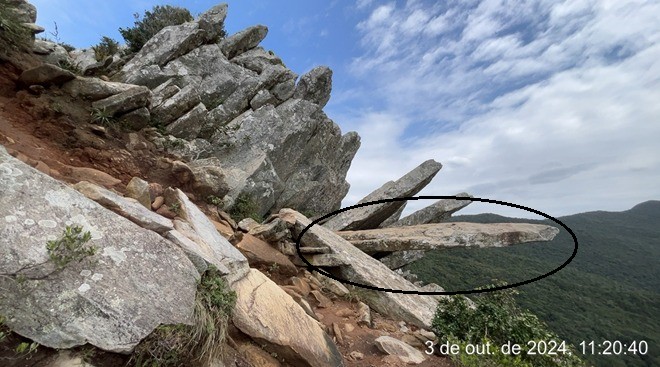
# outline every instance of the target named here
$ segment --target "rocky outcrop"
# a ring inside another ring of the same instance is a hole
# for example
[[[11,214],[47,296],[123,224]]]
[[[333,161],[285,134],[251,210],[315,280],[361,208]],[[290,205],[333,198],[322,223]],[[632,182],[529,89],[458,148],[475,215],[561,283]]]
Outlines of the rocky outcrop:
[[[198,273],[179,247],[154,232],[144,229],[102,207],[76,191],[39,172],[11,157],[0,146],[0,222],[0,288],[4,289],[0,302],[0,314],[6,316],[6,324],[13,331],[46,346],[56,348],[69,348],[88,343],[105,350],[117,352],[128,352],[160,324],[191,323]],[[50,258],[46,246],[48,242],[62,238],[65,226],[78,225],[92,234],[88,245],[97,249],[94,255],[74,260],[58,268]]]
[[[395,273],[383,264],[360,250],[334,232],[322,226],[314,225],[303,236],[301,243],[303,247],[329,247],[333,254],[346,260],[348,265],[338,267],[335,272],[340,278],[367,285],[387,289],[418,291],[417,287],[399,275]],[[411,294],[390,293],[365,289],[360,289],[360,295],[364,302],[380,313],[420,327],[429,328],[432,318],[437,306],[436,298]],[[293,238],[297,238],[303,229],[309,225],[311,221],[299,213],[289,209],[282,209],[277,218],[289,224]]]
[[[248,28],[216,43],[209,31],[211,24],[222,24],[227,8],[220,6],[210,10],[195,21],[164,29],[152,38],[134,58],[126,64],[115,78],[126,83],[143,85],[153,89],[151,113],[153,120],[165,126],[168,133],[202,147],[186,154],[196,158],[217,158],[225,180],[228,189],[224,201],[226,207],[231,207],[240,195],[258,199],[260,216],[287,207],[294,207],[305,212],[326,213],[338,208],[349,187],[345,179],[351,161],[359,146],[359,137],[354,133],[342,135],[338,126],[323,113],[322,109],[330,97],[332,72],[327,67],[319,67],[304,75],[296,87],[297,75],[287,68],[280,58],[258,46],[267,33],[267,28],[260,25]]]
[[[267,277],[257,270],[252,269],[247,276],[233,285],[238,297],[232,316],[232,321],[237,328],[257,341],[266,344],[267,349],[285,357],[291,364],[298,366],[331,367],[344,366],[342,358],[337,348],[328,335],[322,330],[317,321],[312,318],[284,291]]]
[[[364,252],[369,253],[391,252],[405,250],[430,250],[442,248],[462,246],[467,247],[501,247],[528,242],[545,241],[550,241],[558,234],[559,229],[545,225],[522,223],[506,223],[490,224],[468,223],[441,223],[402,227],[355,231],[337,232],[340,236]]]
[[[339,231],[369,229],[377,228],[380,224],[392,216],[406,202],[402,201],[395,201],[365,206],[343,212],[331,218],[322,225],[326,228]],[[393,182],[388,182],[358,202],[358,204],[380,200],[413,196],[428,184],[441,168],[441,164],[433,160],[428,160],[405,175],[398,180]]]

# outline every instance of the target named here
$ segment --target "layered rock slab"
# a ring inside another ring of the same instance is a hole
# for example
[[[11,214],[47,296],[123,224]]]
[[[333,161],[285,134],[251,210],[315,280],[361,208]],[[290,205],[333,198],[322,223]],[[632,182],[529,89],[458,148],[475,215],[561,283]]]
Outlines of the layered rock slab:
[[[458,223],[442,223],[358,231],[349,231],[339,232],[338,235],[366,253],[389,252],[408,250],[431,250],[449,247],[501,247],[528,242],[545,241],[550,241],[559,233],[559,229],[551,226],[525,223],[500,223],[494,224]]]
[[[331,218],[322,225],[326,228],[339,231],[370,229],[376,228],[398,211],[405,201],[393,201],[360,207],[343,212]],[[396,181],[390,181],[368,195],[357,203],[360,204],[380,200],[413,196],[426,186],[433,178],[441,168],[441,164],[433,160],[428,160],[423,163]]]
[[[263,341],[270,345],[274,352],[283,355],[292,363],[297,366],[330,367],[344,366],[342,358],[336,346],[329,337],[322,329],[319,323],[312,318],[283,290],[258,270],[251,269],[247,276],[234,284],[232,288],[236,291],[237,297],[236,306],[232,315],[232,321],[236,327],[257,341]]]
[[[0,302],[0,313],[7,317],[6,324],[16,333],[52,348],[69,348],[87,343],[111,352],[128,352],[160,324],[190,324],[193,310],[198,274],[193,265],[176,245],[89,200],[80,193],[12,158],[0,146],[0,270],[0,288],[4,290]],[[50,259],[46,247],[47,242],[59,239],[67,225],[78,225],[92,234],[89,244],[98,250],[95,255],[71,262],[58,270]]]
[[[177,215],[186,221],[189,227],[184,225],[175,226],[177,230],[194,242],[197,243],[200,254],[212,264],[218,263],[217,265],[223,274],[227,276],[227,280],[230,284],[246,275],[249,270],[247,258],[226,239],[220,235],[213,224],[199,208],[193,203],[188,198],[180,189],[174,189],[168,188],[165,192],[165,199],[168,204],[177,208]]]
[[[301,244],[306,247],[328,247],[336,257],[341,258],[350,265],[338,267],[334,274],[340,278],[362,284],[385,289],[393,289],[407,291],[419,291],[416,286],[391,270],[383,264],[360,250],[334,232],[322,226],[315,225],[305,232]],[[390,293],[360,288],[358,291],[361,298],[374,309],[380,313],[423,328],[429,328],[437,306],[437,298],[412,294]],[[282,209],[278,215],[279,219],[290,224],[292,234],[296,239],[304,229],[312,222],[301,214],[291,209]]]

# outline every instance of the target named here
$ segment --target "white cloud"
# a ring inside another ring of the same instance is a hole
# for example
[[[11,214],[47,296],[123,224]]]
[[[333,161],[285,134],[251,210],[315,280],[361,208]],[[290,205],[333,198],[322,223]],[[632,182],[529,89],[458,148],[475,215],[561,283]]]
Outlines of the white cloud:
[[[596,209],[622,210],[644,200],[660,198],[660,145],[656,142],[660,135],[660,38],[660,4],[651,2],[617,1],[539,1],[510,4],[505,1],[484,1],[477,4],[450,2],[448,7],[411,1],[393,8],[391,3],[374,10],[358,26],[364,51],[351,65],[352,74],[363,83],[364,100],[382,101],[384,108],[379,113],[343,114],[338,120],[358,130],[362,137],[362,147],[352,165],[348,178],[352,188],[344,204],[350,205],[388,180],[397,178],[430,157],[443,163],[444,167],[429,187],[421,193],[429,195],[449,195],[468,190],[474,195],[518,203],[557,215]],[[475,210],[497,211],[492,207],[473,205]],[[513,209],[502,212],[513,215],[525,214]],[[360,95],[356,92],[342,91],[346,95]]]

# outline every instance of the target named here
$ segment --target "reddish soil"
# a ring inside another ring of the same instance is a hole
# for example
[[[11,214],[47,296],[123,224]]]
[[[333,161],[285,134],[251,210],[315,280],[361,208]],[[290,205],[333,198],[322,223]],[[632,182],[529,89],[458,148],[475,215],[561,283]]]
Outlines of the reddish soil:
[[[102,171],[123,182],[112,187],[121,192],[132,177],[140,177],[150,182],[158,182],[166,186],[176,186],[176,179],[171,175],[168,164],[163,164],[161,158],[168,156],[148,143],[146,149],[130,151],[126,144],[129,132],[113,127],[106,127],[106,133],[98,132],[98,125],[90,124],[91,102],[73,98],[63,93],[56,87],[51,87],[38,96],[17,88],[16,82],[20,70],[7,63],[0,65],[0,143],[13,155],[35,167],[40,161],[39,168],[45,168],[50,175],[65,182],[74,183],[79,180],[70,179],[71,167],[84,167]],[[107,182],[96,182],[107,187]]]

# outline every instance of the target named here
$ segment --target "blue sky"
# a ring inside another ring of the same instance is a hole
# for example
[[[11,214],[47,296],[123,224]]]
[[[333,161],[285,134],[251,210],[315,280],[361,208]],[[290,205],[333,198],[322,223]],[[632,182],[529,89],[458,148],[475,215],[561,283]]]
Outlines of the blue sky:
[[[349,206],[388,180],[394,180],[430,157],[445,165],[431,184],[419,194],[448,196],[465,190],[477,197],[501,200],[528,206],[555,216],[593,210],[625,210],[642,201],[660,198],[660,21],[660,1],[593,0],[469,1],[230,1],[226,29],[231,34],[258,23],[269,26],[269,34],[261,45],[276,52],[293,71],[301,74],[318,65],[329,65],[334,71],[332,98],[324,110],[345,131],[355,130],[362,136],[362,145],[347,176],[352,188],[343,204]],[[103,34],[122,40],[116,29],[133,24],[132,14],[162,3],[188,7],[195,15],[217,4],[212,1],[113,1],[33,0],[39,11],[38,23],[51,31],[56,20],[61,40],[82,48],[97,43]],[[526,214],[485,204],[473,204],[461,212],[497,212],[518,217]],[[409,211],[427,203],[419,202],[411,203]]]

